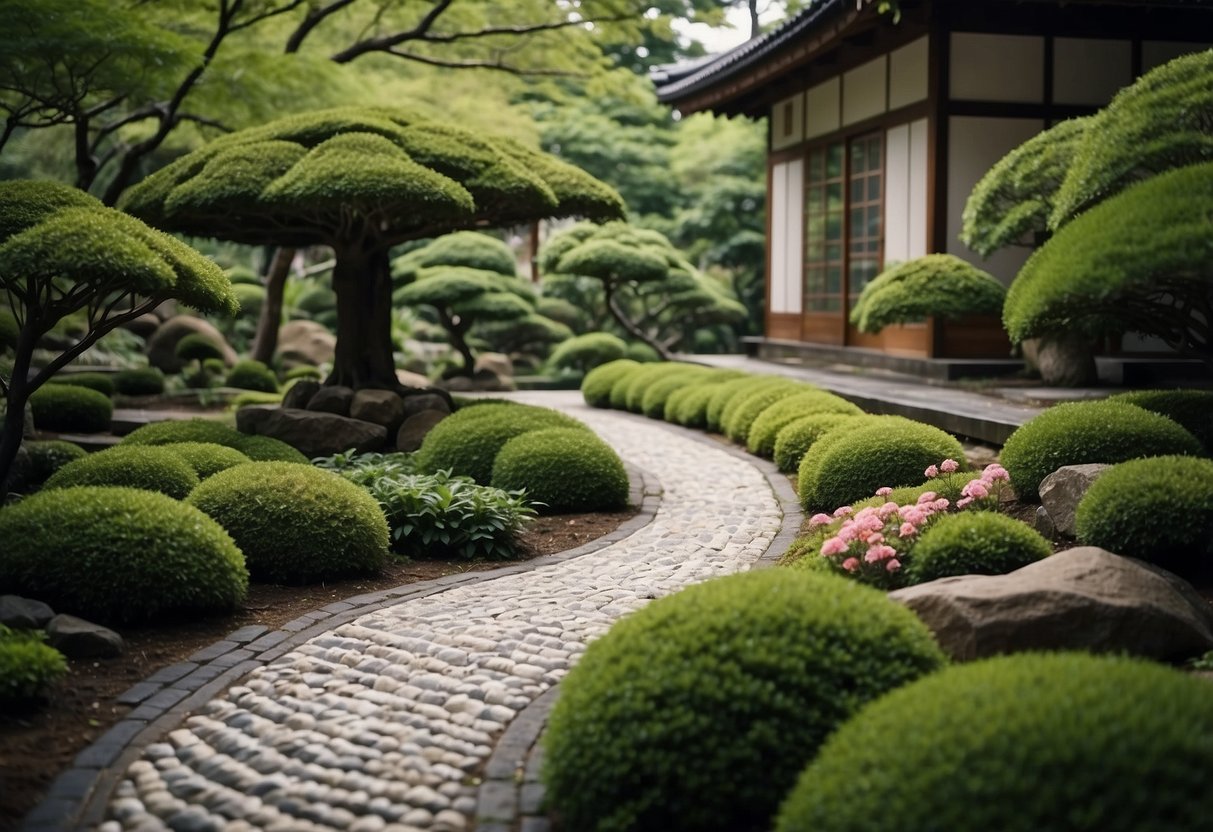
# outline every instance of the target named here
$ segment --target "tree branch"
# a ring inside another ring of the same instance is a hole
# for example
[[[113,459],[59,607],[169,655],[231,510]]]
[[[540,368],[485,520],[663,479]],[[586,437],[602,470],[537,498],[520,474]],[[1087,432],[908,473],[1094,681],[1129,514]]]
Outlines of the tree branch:
[[[448,61],[394,49],[384,49],[384,53],[407,60],[437,67],[459,69],[489,69],[523,77],[546,77],[579,78],[587,77],[584,73],[569,72],[565,71],[540,69],[529,69],[510,66],[501,62],[481,61]]]

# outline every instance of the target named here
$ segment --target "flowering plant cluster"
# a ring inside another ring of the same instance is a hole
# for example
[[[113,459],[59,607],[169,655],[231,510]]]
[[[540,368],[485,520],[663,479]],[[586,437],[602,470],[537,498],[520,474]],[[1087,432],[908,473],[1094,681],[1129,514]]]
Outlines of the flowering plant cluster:
[[[996,508],[1003,485],[1010,480],[1001,465],[990,464],[977,479],[968,479],[960,490],[960,497],[953,501],[933,490],[924,492],[913,502],[901,504],[890,499],[878,506],[867,506],[857,511],[850,506],[841,506],[832,515],[818,514],[809,519],[809,527],[827,533],[829,527],[841,520],[841,524],[832,536],[827,536],[821,544],[820,555],[830,561],[834,567],[865,583],[889,590],[901,585],[901,576],[912,555],[913,546],[921,534],[939,514],[952,510]],[[958,462],[947,458],[939,466],[932,465],[924,473],[928,479],[942,478],[940,491],[956,492],[951,476],[959,470]],[[876,497],[889,497],[894,490],[886,487],[876,490]]]

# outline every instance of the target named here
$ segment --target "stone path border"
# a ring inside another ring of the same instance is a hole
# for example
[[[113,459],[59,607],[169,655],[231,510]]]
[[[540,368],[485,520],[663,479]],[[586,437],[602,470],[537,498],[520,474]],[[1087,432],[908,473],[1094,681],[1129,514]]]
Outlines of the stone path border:
[[[405,601],[554,564],[600,550],[635,533],[653,520],[661,501],[661,492],[654,475],[629,465],[630,503],[641,507],[639,513],[612,532],[575,549],[488,571],[455,575],[348,598],[312,611],[273,631],[260,626],[243,627],[189,656],[185,661],[163,668],[121,694],[117,701],[136,707],[73,760],[73,765],[58,776],[43,799],[21,822],[17,832],[46,832],[93,827],[102,821],[114,787],[146,747],[180,724],[184,718],[255,669],[265,665],[308,640],[373,611]],[[519,829],[537,832],[546,828],[547,820],[536,815],[542,800],[535,745],[559,688],[553,688],[535,700],[512,720],[487,763],[481,801],[497,787],[506,808],[504,783],[517,781],[519,752],[525,752],[524,774],[512,805],[522,812]],[[647,426],[665,428],[744,460],[759,470],[770,484],[783,512],[783,526],[755,567],[771,566],[793,541],[800,526],[801,511],[788,479],[770,463],[699,432],[617,411],[614,415],[642,420]],[[485,832],[495,832],[512,827],[481,825]]]

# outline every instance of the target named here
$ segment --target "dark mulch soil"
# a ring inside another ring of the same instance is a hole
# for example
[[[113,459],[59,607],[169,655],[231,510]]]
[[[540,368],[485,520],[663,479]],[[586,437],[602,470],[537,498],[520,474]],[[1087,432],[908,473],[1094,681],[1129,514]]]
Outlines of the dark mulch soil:
[[[70,661],[69,670],[44,707],[28,715],[0,714],[0,830],[11,829],[38,802],[58,773],[69,766],[76,755],[100,736],[130,709],[115,702],[116,697],[138,681],[247,625],[260,625],[275,629],[305,613],[341,599],[460,572],[491,570],[511,562],[414,561],[392,564],[380,577],[351,579],[310,587],[252,586],[243,607],[232,614],[200,621],[121,631],[127,645],[126,654],[115,659]],[[522,560],[572,549],[611,531],[635,513],[631,511],[542,517],[533,521],[520,539]]]

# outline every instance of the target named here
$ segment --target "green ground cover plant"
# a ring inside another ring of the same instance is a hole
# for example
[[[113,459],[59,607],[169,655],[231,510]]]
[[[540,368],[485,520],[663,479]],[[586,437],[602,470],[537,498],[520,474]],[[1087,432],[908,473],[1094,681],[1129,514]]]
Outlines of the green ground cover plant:
[[[0,707],[7,712],[18,711],[29,707],[44,697],[51,687],[67,673],[67,666],[64,656],[57,650],[44,643],[45,637],[41,631],[15,630],[0,624]]]
[[[36,491],[57,471],[68,463],[85,456],[87,452],[80,446],[74,443],[62,440],[31,440],[22,444],[27,453],[27,464],[22,473],[21,487],[17,491]]]
[[[761,413],[773,404],[797,394],[820,391],[814,385],[788,379],[785,384],[773,384],[760,389],[742,399],[734,399],[722,414],[722,429],[727,437],[738,444],[747,445],[751,426]]]
[[[609,333],[599,332],[591,332],[569,338],[557,346],[548,359],[549,366],[558,370],[586,373],[597,367],[623,359],[628,345],[622,339]]]
[[[251,391],[259,391],[265,393],[277,393],[280,387],[273,372],[262,362],[249,359],[238,361],[228,372],[224,382],[226,386]]]
[[[162,449],[181,458],[193,469],[199,480],[204,480],[221,471],[252,461],[248,456],[233,448],[213,443],[191,442],[181,442],[158,446],[151,446],[148,450],[155,448]]]
[[[1160,389],[1131,391],[1108,397],[1112,401],[1129,403],[1171,419],[1186,429],[1201,442],[1207,453],[1213,453],[1213,390],[1191,389]]]

